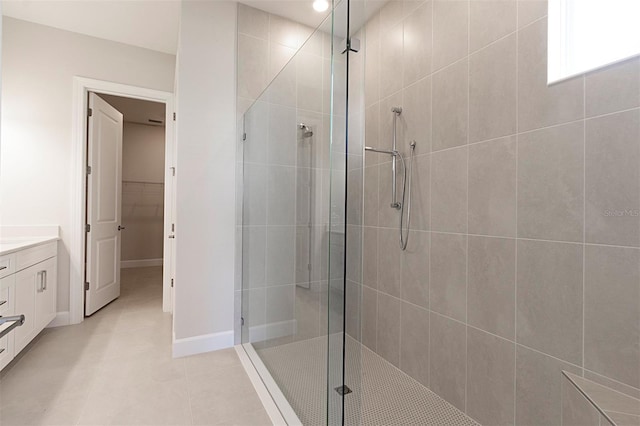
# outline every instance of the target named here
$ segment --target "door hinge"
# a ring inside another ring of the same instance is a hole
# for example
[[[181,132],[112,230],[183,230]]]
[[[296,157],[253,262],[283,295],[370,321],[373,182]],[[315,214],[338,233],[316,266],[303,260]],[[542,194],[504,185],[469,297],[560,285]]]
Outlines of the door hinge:
[[[175,223],[172,223],[171,226],[171,232],[175,232]]]
[[[174,280],[172,277],[171,282],[171,288],[175,287],[174,286]]]
[[[245,321],[244,317],[241,317],[241,326],[244,326],[245,325]]]
[[[92,117],[93,113],[93,112],[92,108],[88,108],[88,117]]]
[[[84,287],[85,291],[88,291],[90,287],[90,283],[89,282],[85,282],[85,286]]]
[[[87,166],[86,171],[87,175],[91,174],[92,170],[91,166]]]
[[[90,224],[86,224],[85,228],[86,232],[90,232],[91,227]]]
[[[176,121],[176,114],[177,113],[173,112],[173,121]]]
[[[174,167],[170,167],[171,173],[172,171],[172,176],[176,176],[175,175],[176,168]]]
[[[247,133],[245,131],[243,134],[242,140],[245,141],[246,141],[247,137]]]

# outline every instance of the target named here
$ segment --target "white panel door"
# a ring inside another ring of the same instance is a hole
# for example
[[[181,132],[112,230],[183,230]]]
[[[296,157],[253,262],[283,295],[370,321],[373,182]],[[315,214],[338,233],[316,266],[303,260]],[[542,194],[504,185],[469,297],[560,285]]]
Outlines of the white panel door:
[[[90,315],[119,296],[120,292],[121,212],[122,170],[122,148],[123,118],[122,114],[94,93],[89,93],[90,116],[88,122],[88,165],[91,169],[87,179],[87,224],[89,225],[86,242],[86,279],[89,288],[85,292],[85,316]]]

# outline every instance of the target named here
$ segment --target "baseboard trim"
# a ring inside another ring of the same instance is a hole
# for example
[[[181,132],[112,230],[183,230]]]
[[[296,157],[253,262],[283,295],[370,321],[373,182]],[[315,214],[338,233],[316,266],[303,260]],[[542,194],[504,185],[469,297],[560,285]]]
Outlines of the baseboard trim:
[[[156,259],[147,259],[133,260],[121,261],[121,268],[131,268],[142,267],[163,266],[163,258],[158,258]]]
[[[62,312],[57,312],[56,317],[51,321],[47,327],[47,328],[51,328],[55,327],[64,326],[70,325],[70,315],[69,311],[66,311]]]
[[[232,330],[227,331],[181,339],[174,339],[172,351],[174,358],[188,356],[222,349],[234,347],[234,331]]]

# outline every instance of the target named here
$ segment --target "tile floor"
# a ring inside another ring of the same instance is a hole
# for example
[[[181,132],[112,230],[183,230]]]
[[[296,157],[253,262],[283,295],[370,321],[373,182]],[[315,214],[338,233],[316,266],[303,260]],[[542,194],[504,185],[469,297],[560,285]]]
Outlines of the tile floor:
[[[160,267],[123,269],[121,297],[79,325],[46,329],[19,359],[5,369],[0,377],[0,425],[18,425],[267,425],[271,423],[234,350],[230,349],[174,360],[171,355],[171,316],[162,312],[162,276]]]

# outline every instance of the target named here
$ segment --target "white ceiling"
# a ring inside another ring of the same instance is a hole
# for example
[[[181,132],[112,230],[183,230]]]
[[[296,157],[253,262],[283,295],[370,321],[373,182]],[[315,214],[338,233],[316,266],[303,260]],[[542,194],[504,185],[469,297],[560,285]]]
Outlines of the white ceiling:
[[[125,122],[129,122],[149,125],[164,126],[165,118],[165,105],[160,103],[123,97],[101,94],[98,95],[123,114],[123,118]],[[148,120],[150,119],[163,122],[161,123],[153,123]]]
[[[2,9],[3,15],[65,30],[128,44],[172,54],[176,54],[180,17],[180,0],[3,0]]]
[[[65,30],[172,54],[176,54],[180,19],[180,0],[1,0],[3,15]],[[241,0],[245,4],[316,28],[329,12],[317,13],[312,6],[313,0]],[[351,29],[358,29],[386,0],[351,0]],[[344,27],[345,7],[344,1],[336,7],[335,28],[336,33],[344,37],[339,27]],[[330,33],[331,23],[328,19],[321,30]]]

